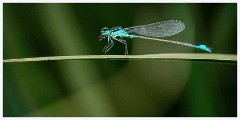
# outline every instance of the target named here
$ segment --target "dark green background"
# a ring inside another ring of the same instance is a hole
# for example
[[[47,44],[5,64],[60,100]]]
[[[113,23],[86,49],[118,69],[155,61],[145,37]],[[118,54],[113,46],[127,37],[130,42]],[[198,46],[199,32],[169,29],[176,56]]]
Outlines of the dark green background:
[[[4,116],[237,116],[237,66],[229,64],[206,63],[198,62],[167,61],[149,60],[133,61],[77,60],[72,60],[68,61],[35,62],[23,63],[4,63],[3,68],[3,112]],[[3,25],[4,29],[3,34],[3,59],[46,56],[73,55],[95,55],[102,54],[102,49],[107,42],[105,41],[99,42],[98,38],[101,28],[105,26],[111,27],[118,26],[127,27],[145,24],[167,20],[179,20],[185,23],[186,29],[177,35],[165,39],[176,40],[191,43],[198,43],[205,44],[213,48],[213,53],[233,54],[237,54],[237,4],[11,4],[5,3],[3,6]],[[184,53],[202,53],[203,51],[178,45],[171,44],[148,40],[138,39],[127,39],[130,54]],[[108,54],[124,54],[124,45],[115,41],[115,46],[110,50]]]

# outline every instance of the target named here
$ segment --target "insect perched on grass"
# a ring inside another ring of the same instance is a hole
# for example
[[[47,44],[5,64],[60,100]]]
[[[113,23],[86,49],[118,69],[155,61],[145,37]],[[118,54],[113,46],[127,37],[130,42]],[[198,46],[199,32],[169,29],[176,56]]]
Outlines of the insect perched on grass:
[[[106,54],[114,45],[114,40],[118,41],[124,44],[125,44],[125,53],[127,56],[128,52],[127,44],[126,40],[121,39],[124,38],[139,38],[155,40],[163,42],[165,42],[182,45],[199,49],[209,52],[210,52],[213,50],[205,45],[199,44],[200,45],[195,44],[185,43],[177,41],[173,41],[169,40],[159,39],[159,37],[166,37],[171,36],[177,34],[186,28],[183,22],[176,20],[169,20],[167,21],[158,22],[154,23],[140,26],[128,27],[130,28],[115,27],[110,29],[106,27],[103,27],[101,31],[101,35],[99,37],[100,42],[103,39],[107,38],[108,42],[108,44],[103,48],[103,52]]]

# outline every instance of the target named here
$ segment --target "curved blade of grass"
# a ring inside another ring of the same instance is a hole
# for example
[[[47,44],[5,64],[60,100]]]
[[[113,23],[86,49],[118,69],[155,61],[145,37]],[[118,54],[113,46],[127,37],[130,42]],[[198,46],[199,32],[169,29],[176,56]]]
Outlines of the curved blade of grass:
[[[3,60],[4,63],[15,62],[28,62],[43,61],[62,60],[100,60],[98,59],[105,60],[169,60],[190,61],[212,62],[225,63],[232,63],[236,64],[237,62],[237,55],[229,54],[210,54],[190,53],[169,53],[167,54],[156,54],[136,55],[86,55],[66,56],[59,56],[41,57],[29,58],[11,59]]]

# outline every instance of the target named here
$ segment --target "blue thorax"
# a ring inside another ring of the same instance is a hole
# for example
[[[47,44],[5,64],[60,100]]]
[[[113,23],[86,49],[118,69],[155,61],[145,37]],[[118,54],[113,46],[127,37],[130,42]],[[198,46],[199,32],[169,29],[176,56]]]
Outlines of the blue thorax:
[[[131,35],[126,32],[126,30],[120,27],[116,27],[109,29],[106,27],[104,27],[101,31],[101,37],[103,37],[103,39],[107,37],[122,38],[126,37],[127,38],[134,38],[134,35]]]

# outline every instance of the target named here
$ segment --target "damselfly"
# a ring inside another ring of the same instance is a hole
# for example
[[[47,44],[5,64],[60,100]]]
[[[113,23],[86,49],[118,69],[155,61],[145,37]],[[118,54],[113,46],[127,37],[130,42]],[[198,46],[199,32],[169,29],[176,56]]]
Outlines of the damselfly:
[[[160,39],[162,37],[166,37],[171,36],[177,34],[186,28],[183,22],[176,20],[168,20],[170,21],[166,21],[158,22],[154,23],[140,26],[128,27],[130,28],[115,27],[110,29],[106,27],[103,27],[101,31],[101,35],[99,37],[100,42],[103,39],[107,38],[108,42],[108,44],[104,47],[103,52],[106,54],[114,45],[114,40],[121,42],[121,43],[125,44],[125,54],[128,54],[127,42],[121,38],[139,38],[155,40],[163,42],[165,42],[182,45],[199,49],[209,52],[210,52],[213,50],[205,45],[199,44],[193,44],[176,41]]]

